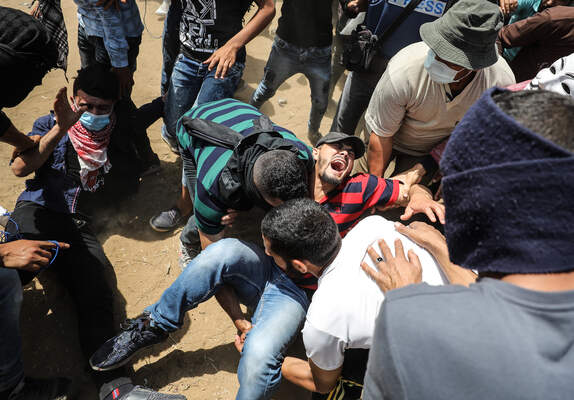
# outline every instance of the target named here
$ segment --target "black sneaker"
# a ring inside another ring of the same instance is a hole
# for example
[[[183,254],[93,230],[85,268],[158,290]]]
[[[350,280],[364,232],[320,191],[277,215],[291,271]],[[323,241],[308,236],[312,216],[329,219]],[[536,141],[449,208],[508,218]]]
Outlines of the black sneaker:
[[[114,337],[105,342],[92,356],[89,361],[90,365],[94,370],[103,371],[112,370],[125,365],[134,354],[139,350],[149,346],[163,341],[168,337],[168,333],[161,329],[150,326],[151,320],[147,312],[135,318],[126,320],[121,327],[123,331]]]
[[[101,386],[99,396],[100,400],[179,400],[186,400],[185,396],[177,394],[166,394],[157,392],[141,386],[132,386],[130,378],[118,378]]]
[[[8,400],[68,400],[68,392],[71,381],[65,378],[39,379],[35,378],[25,377],[12,391],[8,397]]]

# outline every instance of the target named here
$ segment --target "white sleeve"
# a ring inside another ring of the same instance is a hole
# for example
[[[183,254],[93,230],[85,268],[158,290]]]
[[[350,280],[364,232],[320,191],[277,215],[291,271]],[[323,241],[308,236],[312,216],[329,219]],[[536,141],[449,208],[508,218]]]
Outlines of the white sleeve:
[[[407,100],[407,91],[408,82],[404,78],[395,83],[392,74],[390,67],[384,73],[378,83],[370,100],[365,116],[365,120],[368,130],[379,136],[387,137],[391,137],[399,130],[406,112]]]
[[[307,357],[312,360],[315,365],[324,370],[329,371],[335,370],[343,365],[344,358],[345,344],[340,338],[331,335],[325,332],[315,328],[307,321],[302,332]]]

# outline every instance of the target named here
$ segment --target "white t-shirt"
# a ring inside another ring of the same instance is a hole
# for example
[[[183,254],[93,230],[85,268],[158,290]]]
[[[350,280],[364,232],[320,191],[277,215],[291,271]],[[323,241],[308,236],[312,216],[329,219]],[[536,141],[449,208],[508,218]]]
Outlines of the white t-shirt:
[[[449,85],[435,83],[425,70],[424,64],[429,48],[423,41],[406,46],[391,59],[372,96],[365,116],[365,120],[369,131],[384,137],[393,136],[393,148],[407,154],[417,156],[428,154],[432,148],[449,135],[471,105],[488,89],[494,86],[504,87],[515,83],[513,72],[501,56],[493,66],[477,71],[475,76],[462,92],[451,100]]]
[[[425,250],[395,230],[393,223],[379,216],[370,216],[361,221],[343,240],[341,250],[331,265],[326,268],[318,282],[318,288],[313,297],[302,333],[307,356],[320,368],[326,370],[334,370],[341,366],[344,360],[344,351],[349,348],[370,348],[376,319],[384,296],[379,288],[360,267],[361,261],[365,260],[372,268],[376,268],[366,252],[368,247],[374,243],[375,250],[380,253],[376,240],[383,238],[394,254],[394,240],[400,237],[406,253],[410,248],[414,250],[419,258],[422,266],[422,280],[432,285],[440,285],[446,282],[435,259]]]

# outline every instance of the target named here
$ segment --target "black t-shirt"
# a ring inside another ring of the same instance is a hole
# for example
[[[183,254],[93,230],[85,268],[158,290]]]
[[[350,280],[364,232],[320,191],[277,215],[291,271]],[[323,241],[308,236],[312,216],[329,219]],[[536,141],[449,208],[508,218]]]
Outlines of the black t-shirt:
[[[284,0],[278,24],[277,35],[282,39],[291,44],[301,47],[325,47],[331,45],[332,39],[332,0]]]
[[[222,46],[243,28],[243,18],[253,0],[182,0],[182,14],[180,26],[180,38],[183,54],[195,60],[204,61],[217,49]],[[237,52],[237,61],[245,62],[246,53],[244,47]]]

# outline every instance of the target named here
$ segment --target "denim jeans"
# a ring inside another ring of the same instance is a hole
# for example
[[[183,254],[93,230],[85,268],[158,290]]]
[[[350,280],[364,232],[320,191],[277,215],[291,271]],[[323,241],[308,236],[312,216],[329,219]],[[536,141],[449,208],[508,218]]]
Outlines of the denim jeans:
[[[361,117],[367,108],[375,88],[386,68],[388,61],[389,60],[377,54],[373,60],[369,71],[358,72],[354,71],[350,72],[347,77],[341,97],[338,103],[337,111],[330,130],[333,131],[354,135],[359,121]]]
[[[24,373],[21,355],[20,316],[20,312],[22,300],[22,288],[17,270],[5,268],[0,268],[0,378],[0,393],[14,387],[22,378]]]
[[[221,79],[215,79],[216,67],[208,72],[207,65],[189,58],[182,54],[179,54],[174,65],[165,102],[164,115],[165,128],[162,132],[162,136],[170,143],[177,147],[176,126],[178,121],[192,106],[233,96],[243,73],[244,64],[237,62],[229,69],[225,78]]]
[[[179,32],[182,12],[180,1],[171,1],[164,23],[162,50],[163,60],[161,82],[161,94],[164,95],[167,91],[175,62],[180,49]]]
[[[273,96],[280,85],[290,77],[297,73],[302,73],[309,81],[311,89],[311,110],[308,125],[311,130],[317,131],[328,105],[328,96],[331,74],[331,46],[303,48],[290,44],[276,36],[264,71],[264,75],[262,80],[252,96],[250,103],[258,108],[267,100]]]
[[[183,185],[188,188],[191,200],[195,201],[195,191],[197,179],[197,168],[195,160],[190,150],[188,149],[180,149],[180,155],[182,159],[183,169]],[[191,216],[188,220],[181,233],[180,236],[181,243],[189,249],[193,249],[201,252],[201,245],[199,233],[197,226],[195,222],[195,217]]]
[[[153,325],[168,331],[174,331],[182,326],[184,313],[210,298],[224,284],[232,287],[242,303],[255,310],[252,320],[252,329],[248,332],[238,368],[238,377],[240,386],[236,399],[268,399],[281,381],[281,366],[287,349],[298,333],[304,321],[309,302],[303,290],[297,287],[285,273],[258,246],[235,239],[224,239],[209,246],[190,262],[174,283],[163,293],[159,301],[147,308],[151,315]]]

